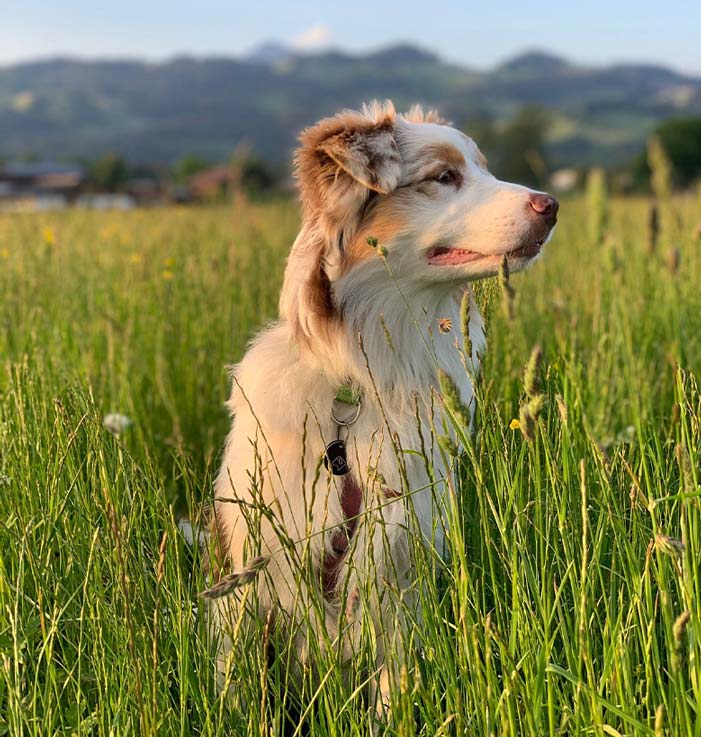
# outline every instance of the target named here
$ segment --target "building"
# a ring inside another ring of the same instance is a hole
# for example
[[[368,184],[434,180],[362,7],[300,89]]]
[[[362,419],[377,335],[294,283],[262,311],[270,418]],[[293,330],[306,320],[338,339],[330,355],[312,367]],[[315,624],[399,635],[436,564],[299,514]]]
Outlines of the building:
[[[43,163],[28,163],[24,164],[11,164],[0,168],[0,209],[60,209],[74,203],[80,195],[85,185],[85,174],[81,167],[74,165]]]
[[[208,200],[215,199],[227,193],[233,185],[234,179],[234,175],[233,168],[229,165],[224,164],[208,168],[189,177],[187,184],[188,191],[191,198],[197,200]]]

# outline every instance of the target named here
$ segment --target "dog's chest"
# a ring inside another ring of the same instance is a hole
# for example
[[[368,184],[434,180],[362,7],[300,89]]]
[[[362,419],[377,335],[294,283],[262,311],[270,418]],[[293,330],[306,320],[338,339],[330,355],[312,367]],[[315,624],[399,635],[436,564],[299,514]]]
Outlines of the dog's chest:
[[[348,428],[337,428],[333,423],[329,425],[328,432],[332,444],[338,436],[345,442],[345,457],[348,472],[357,480],[363,490],[364,506],[367,512],[377,508],[380,517],[396,519],[400,517],[409,502],[416,513],[422,528],[429,532],[433,526],[432,519],[434,514],[432,501],[443,498],[447,489],[446,481],[450,473],[439,447],[436,429],[440,413],[439,400],[429,391],[421,395],[416,393],[395,403],[390,400],[382,403],[365,398],[356,422]]]
[[[485,347],[482,318],[470,294],[471,302],[469,328],[470,342],[463,341],[458,304],[451,301],[449,313],[453,329],[447,334],[435,333],[431,336],[424,336],[432,342],[431,354],[417,346],[406,357],[405,368],[412,367],[401,376],[406,382],[384,390],[378,385],[367,387],[362,397],[362,405],[355,422],[347,428],[337,426],[331,421],[327,428],[328,441],[339,437],[346,442],[346,457],[348,465],[364,486],[381,497],[384,492],[413,496],[432,486],[431,493],[441,495],[450,472],[439,444],[439,436],[446,434],[453,435],[451,426],[445,423],[445,414],[438,381],[438,371],[445,372],[451,379],[471,417],[474,412],[474,395],[471,376],[475,375],[479,367],[479,358]],[[412,374],[419,380],[411,383],[405,379]],[[471,356],[464,353],[466,345],[472,346]],[[426,366],[416,365],[422,359]]]

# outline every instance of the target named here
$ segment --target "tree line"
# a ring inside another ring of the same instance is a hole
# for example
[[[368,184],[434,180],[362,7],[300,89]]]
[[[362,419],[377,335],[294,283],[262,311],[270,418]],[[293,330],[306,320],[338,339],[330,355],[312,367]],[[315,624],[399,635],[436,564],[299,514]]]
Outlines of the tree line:
[[[273,165],[248,150],[238,149],[227,162],[214,162],[194,153],[185,154],[171,165],[155,164],[133,164],[119,154],[108,153],[92,161],[78,161],[85,171],[87,181],[100,191],[117,192],[126,188],[130,180],[141,178],[155,179],[175,189],[185,189],[192,178],[218,164],[231,166],[231,186],[253,193],[273,191],[289,180],[289,170],[283,165]],[[456,121],[458,127],[469,132],[489,159],[490,170],[499,178],[542,189],[547,189],[552,169],[547,142],[552,123],[552,115],[540,106],[523,106],[507,123],[498,123],[488,117],[477,115]],[[701,178],[701,116],[670,119],[660,124],[653,133],[669,160],[672,187],[687,188]],[[628,164],[607,170],[618,191],[640,192],[650,191],[650,164],[645,146]],[[229,187],[222,187],[222,194]]]

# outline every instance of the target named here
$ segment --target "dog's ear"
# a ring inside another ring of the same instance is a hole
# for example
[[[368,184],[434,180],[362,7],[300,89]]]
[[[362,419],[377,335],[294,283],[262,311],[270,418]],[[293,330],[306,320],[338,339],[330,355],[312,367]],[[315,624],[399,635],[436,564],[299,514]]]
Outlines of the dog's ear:
[[[335,307],[326,262],[327,245],[319,233],[304,223],[302,229],[293,246],[285,270],[283,286],[280,296],[279,307],[281,317],[288,321],[292,332],[300,345],[309,346],[316,341],[322,340],[331,348],[332,336],[341,318]]]
[[[301,145],[295,157],[295,171],[300,187],[304,218],[302,230],[291,251],[286,270],[280,305],[282,316],[290,321],[293,331],[303,343],[309,343],[338,324],[340,318],[334,306],[331,283],[339,271],[344,258],[344,244],[349,242],[362,219],[362,214],[371,198],[392,192],[398,184],[401,173],[401,161],[395,137],[396,114],[390,102],[384,104],[370,103],[359,112],[345,111],[332,118],[325,119],[304,131],[300,137]]]
[[[345,111],[331,118],[325,119],[304,131],[300,137],[301,145],[295,159],[297,177],[300,187],[305,218],[321,225],[328,239],[343,238],[344,232],[356,224],[363,207],[372,194],[387,194],[396,188],[401,174],[401,161],[395,137],[396,114],[390,102],[384,104],[370,103],[359,112]]]
[[[400,172],[399,156],[393,132],[393,125],[385,122],[370,128],[353,126],[322,141],[317,147],[318,152],[325,155],[341,169],[361,185],[380,194],[388,194],[396,187]],[[334,171],[334,178],[339,174]]]

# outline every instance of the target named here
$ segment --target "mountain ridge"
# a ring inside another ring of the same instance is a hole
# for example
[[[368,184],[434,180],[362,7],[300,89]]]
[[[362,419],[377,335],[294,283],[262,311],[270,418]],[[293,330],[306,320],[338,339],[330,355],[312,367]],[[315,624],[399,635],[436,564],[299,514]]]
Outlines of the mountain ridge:
[[[400,110],[416,102],[437,108],[460,127],[485,116],[501,124],[525,105],[537,105],[551,111],[553,122],[546,145],[554,165],[620,161],[634,153],[657,123],[671,116],[701,114],[701,80],[661,65],[625,63],[606,66],[585,66],[546,51],[530,49],[515,55],[489,70],[479,70],[446,61],[432,52],[407,42],[355,55],[335,48],[318,53],[302,52],[270,41],[244,57],[180,55],[161,62],[114,58],[99,60],[53,57],[0,68],[0,157],[14,159],[30,153],[50,158],[93,157],[110,150],[143,162],[169,162],[185,153],[196,153],[216,161],[225,157],[244,140],[262,157],[276,162],[287,161],[299,130],[321,117],[373,98],[392,98]]]

